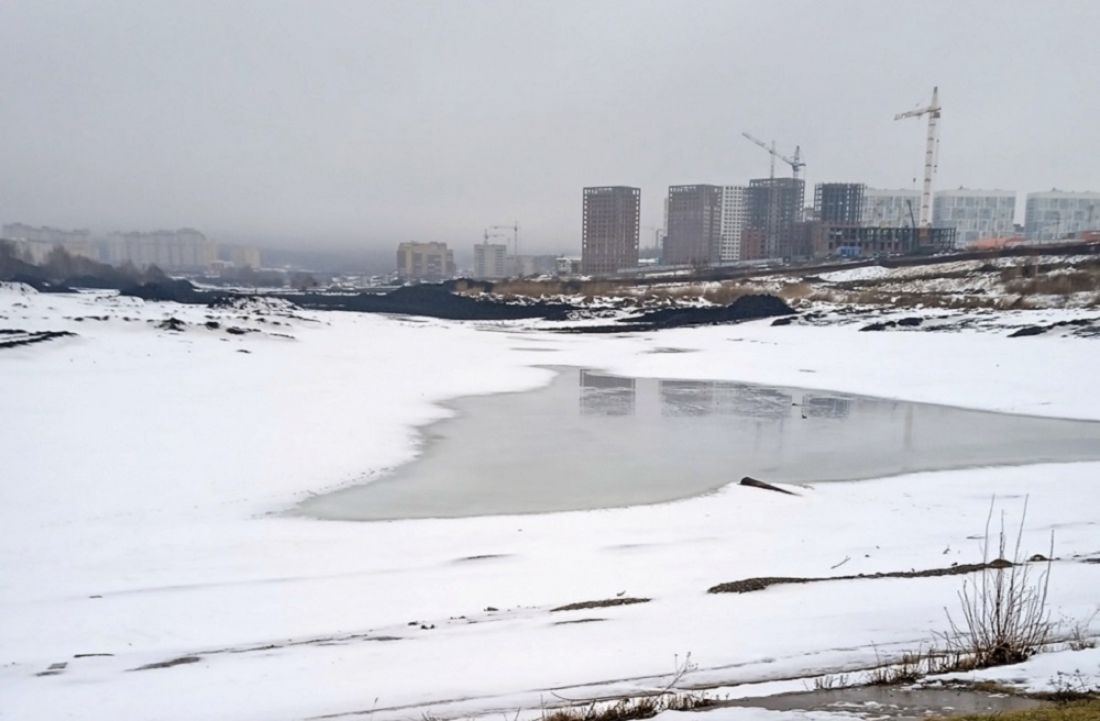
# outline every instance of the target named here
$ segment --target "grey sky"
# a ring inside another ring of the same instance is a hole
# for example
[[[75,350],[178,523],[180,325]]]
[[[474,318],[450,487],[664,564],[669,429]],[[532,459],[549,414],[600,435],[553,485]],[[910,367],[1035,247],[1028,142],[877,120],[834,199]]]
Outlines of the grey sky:
[[[920,172],[924,121],[892,121],[893,114],[927,101],[938,83],[944,107],[938,186],[1100,190],[1100,2],[1075,2],[836,2],[564,2],[212,2],[0,1],[0,220],[106,230],[193,226],[218,239],[391,249],[398,240],[444,240],[461,250],[478,240],[485,225],[520,220],[524,249],[578,252],[582,185],[626,184],[642,186],[643,226],[660,225],[662,199],[669,183],[738,183],[768,175],[767,154],[739,136],[745,129],[788,150],[801,143],[808,182],[854,180],[885,187],[909,187]]]

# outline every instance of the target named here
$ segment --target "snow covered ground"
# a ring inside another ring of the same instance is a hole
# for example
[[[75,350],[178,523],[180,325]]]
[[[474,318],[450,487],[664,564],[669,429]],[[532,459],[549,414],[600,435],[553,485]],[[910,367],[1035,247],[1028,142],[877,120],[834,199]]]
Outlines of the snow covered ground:
[[[857,327],[771,326],[769,322],[608,336],[561,335],[512,323],[473,324],[343,313],[311,313],[262,304],[222,309],[150,303],[103,294],[42,295],[9,287],[0,289],[0,329],[76,333],[0,351],[0,719],[259,719],[459,717],[663,687],[689,652],[693,666],[681,686],[800,685],[803,677],[860,668],[930,641],[961,585],[961,577],[863,580],[780,586],[749,594],[706,594],[717,583],[758,576],[809,576],[932,568],[980,560],[978,542],[993,495],[1013,523],[1029,494],[1024,551],[1042,552],[1057,531],[1051,598],[1055,617],[1089,618],[1098,603],[1100,542],[1100,463],[973,469],[801,489],[792,497],[732,485],[713,495],[662,505],[561,514],[369,523],[318,521],[284,513],[307,495],[366,481],[415,456],[423,441],[417,428],[449,413],[438,403],[459,395],[529,390],[550,381],[549,365],[576,365],[643,377],[734,380],[834,390],[1010,412],[1100,420],[1096,340],[1067,337],[1007,338],[1005,332],[860,333]],[[653,599],[646,603],[578,611],[550,611],[569,602],[615,598],[618,594]]]
[[[957,682],[991,682],[1025,692],[1045,694],[1056,693],[1100,693],[1100,648],[1094,646],[1090,648],[1067,649],[1036,655],[1024,662],[1010,666],[998,667],[963,673],[944,674],[928,678],[925,683],[929,685]]]

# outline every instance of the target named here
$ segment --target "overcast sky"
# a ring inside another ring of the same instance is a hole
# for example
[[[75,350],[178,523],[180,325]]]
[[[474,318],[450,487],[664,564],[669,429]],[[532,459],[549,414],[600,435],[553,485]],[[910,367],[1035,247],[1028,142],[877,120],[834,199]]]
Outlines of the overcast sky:
[[[776,142],[788,153],[801,144],[808,181],[861,181],[877,187],[910,187],[922,172],[924,120],[893,121],[893,114],[927,102],[936,83],[944,106],[937,187],[1005,188],[1024,192],[1054,187],[1100,191],[1100,2],[924,1],[670,2],[545,2],[157,1],[0,1],[0,220],[108,230],[193,226],[220,240],[391,250],[401,240],[441,240],[461,250],[478,241],[485,226],[520,221],[522,250],[579,252],[581,187],[619,183],[642,187],[643,245],[651,244],[668,184],[739,183],[768,175],[768,155],[741,137],[742,130]]]

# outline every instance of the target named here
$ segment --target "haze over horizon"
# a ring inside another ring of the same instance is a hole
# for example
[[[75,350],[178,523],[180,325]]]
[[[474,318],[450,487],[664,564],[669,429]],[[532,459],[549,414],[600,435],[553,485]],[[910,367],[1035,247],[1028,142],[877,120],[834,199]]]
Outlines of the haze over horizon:
[[[387,254],[402,240],[443,241],[462,253],[479,240],[485,226],[520,221],[521,252],[579,252],[582,186],[620,183],[642,187],[642,245],[651,246],[668,184],[739,183],[768,175],[768,155],[740,136],[746,130],[790,152],[799,144],[807,162],[808,201],[815,181],[860,181],[876,187],[912,187],[923,166],[924,120],[893,121],[894,114],[927,103],[936,84],[944,106],[937,185],[1018,190],[1017,215],[1022,217],[1024,192],[1049,189],[1100,190],[1100,102],[1095,74],[1100,65],[1100,4],[1089,2],[691,2],[244,2],[39,2],[12,0],[0,6],[0,221],[107,231],[192,226],[218,240],[314,250]]]

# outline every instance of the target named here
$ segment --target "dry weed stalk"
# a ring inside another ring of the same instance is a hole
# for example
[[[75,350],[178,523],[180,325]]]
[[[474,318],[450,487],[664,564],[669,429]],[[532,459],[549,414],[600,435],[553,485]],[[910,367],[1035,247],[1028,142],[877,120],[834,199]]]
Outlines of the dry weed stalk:
[[[1022,535],[1027,513],[1026,497],[1010,563],[1005,561],[1008,542],[1004,515],[1002,511],[998,546],[997,567],[983,571],[977,584],[965,581],[959,595],[962,615],[958,621],[947,611],[949,630],[943,637],[948,650],[970,658],[974,666],[978,668],[1016,663],[1027,659],[1050,640],[1052,628],[1047,602],[1053,544],[1053,532],[1045,570],[1035,579],[1021,554]],[[991,504],[982,545],[983,563],[990,564],[990,528],[996,499]]]

